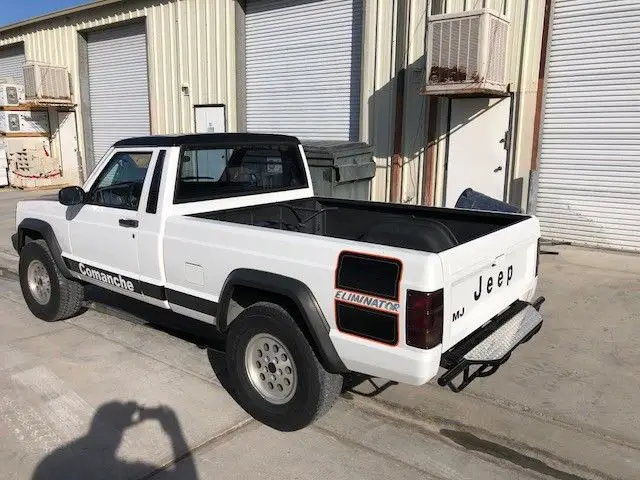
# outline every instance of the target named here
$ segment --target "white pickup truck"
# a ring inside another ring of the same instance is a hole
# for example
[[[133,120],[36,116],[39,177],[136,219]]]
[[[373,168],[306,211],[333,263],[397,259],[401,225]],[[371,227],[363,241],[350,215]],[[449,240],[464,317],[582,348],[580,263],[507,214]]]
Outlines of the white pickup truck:
[[[303,147],[296,137],[242,133],[143,137],[121,140],[108,151],[82,187],[65,187],[56,199],[19,202],[13,244],[20,257],[19,272],[24,299],[34,315],[48,322],[68,318],[82,310],[85,284],[93,284],[208,323],[225,335],[227,361],[238,403],[255,418],[277,430],[288,431],[304,428],[328,410],[340,392],[344,373],[354,372],[419,386],[439,376],[438,383],[458,392],[476,378],[492,374],[517,346],[531,338],[541,328],[540,299],[534,300],[539,262],[539,223],[534,217],[516,214],[433,208],[315,197]]]

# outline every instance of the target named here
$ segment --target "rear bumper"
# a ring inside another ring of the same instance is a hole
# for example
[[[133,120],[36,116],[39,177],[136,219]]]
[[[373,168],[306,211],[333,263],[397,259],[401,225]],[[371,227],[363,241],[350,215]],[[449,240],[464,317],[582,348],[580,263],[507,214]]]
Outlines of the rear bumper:
[[[511,354],[518,346],[532,338],[541,328],[543,321],[539,311],[545,297],[540,297],[532,302],[517,301],[487,324],[444,353],[441,358],[440,366],[447,370],[438,378],[438,385],[447,386],[454,392],[459,392],[471,383],[474,379],[491,375],[505,362],[509,359]],[[457,385],[452,382],[461,375],[462,379]]]

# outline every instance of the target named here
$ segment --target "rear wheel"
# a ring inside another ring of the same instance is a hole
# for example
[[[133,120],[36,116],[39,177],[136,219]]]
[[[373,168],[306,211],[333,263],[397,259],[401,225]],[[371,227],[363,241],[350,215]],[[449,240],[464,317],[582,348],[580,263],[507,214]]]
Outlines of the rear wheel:
[[[249,414],[266,425],[281,431],[293,431],[306,427],[329,410],[339,395],[342,385],[342,376],[327,372],[320,363],[307,339],[289,312],[280,306],[272,303],[258,303],[244,310],[232,323],[227,338],[227,359],[230,374],[233,380],[236,399]]]
[[[25,245],[20,251],[19,270],[19,275],[22,293],[28,307],[35,316],[46,321],[55,321],[72,317],[81,311],[84,298],[84,288],[82,284],[76,281],[68,279],[62,275],[54,261],[46,242],[42,240],[36,240]]]

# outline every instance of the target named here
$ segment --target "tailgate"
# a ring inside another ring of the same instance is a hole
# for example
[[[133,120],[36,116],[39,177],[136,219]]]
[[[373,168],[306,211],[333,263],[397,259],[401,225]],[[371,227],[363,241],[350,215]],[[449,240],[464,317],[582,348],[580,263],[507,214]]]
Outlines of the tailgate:
[[[443,349],[448,349],[462,340],[527,293],[533,285],[536,273],[537,251],[537,243],[539,235],[539,225],[537,219],[530,218],[439,254],[442,263],[445,282],[444,287],[444,310]]]

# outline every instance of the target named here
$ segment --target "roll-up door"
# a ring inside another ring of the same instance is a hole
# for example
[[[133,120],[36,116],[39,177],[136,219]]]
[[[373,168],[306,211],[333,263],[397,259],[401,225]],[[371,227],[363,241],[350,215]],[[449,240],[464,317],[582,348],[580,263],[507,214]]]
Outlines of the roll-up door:
[[[246,69],[247,131],[289,134],[308,139],[356,140],[359,134],[361,53],[362,39],[362,0],[248,0],[246,12]]]
[[[114,142],[124,138],[150,134],[149,98],[146,37],[144,24],[137,23],[88,33],[88,44],[89,89],[90,99],[92,138],[93,142],[94,164],[90,166],[90,170]]]
[[[640,34],[640,10],[636,1],[602,0],[598,2],[555,0],[546,82],[543,129],[541,145],[536,212],[540,219],[543,237],[586,245],[640,251],[640,50],[637,45]]]
[[[23,68],[25,61],[24,44],[22,43],[13,45],[0,47],[0,78],[10,77],[18,84],[24,85],[24,81]]]

